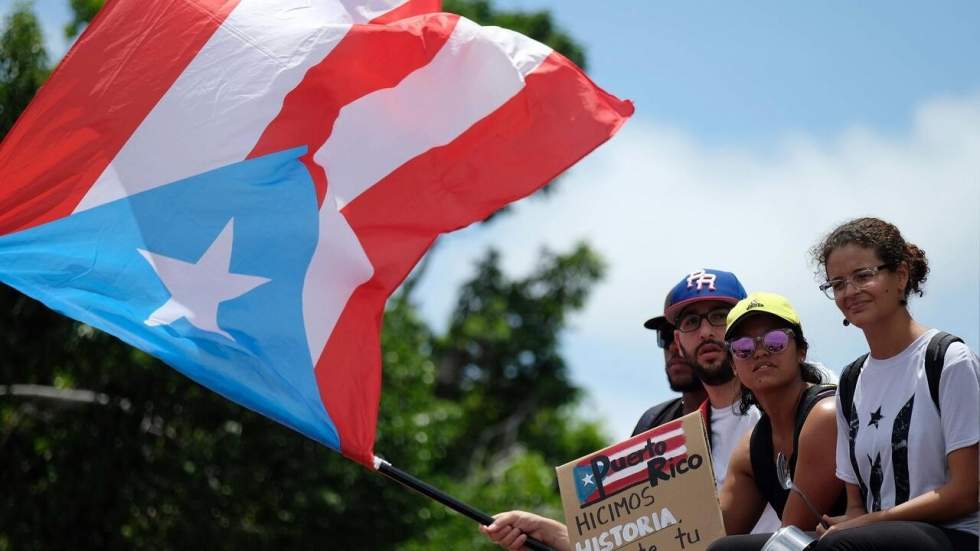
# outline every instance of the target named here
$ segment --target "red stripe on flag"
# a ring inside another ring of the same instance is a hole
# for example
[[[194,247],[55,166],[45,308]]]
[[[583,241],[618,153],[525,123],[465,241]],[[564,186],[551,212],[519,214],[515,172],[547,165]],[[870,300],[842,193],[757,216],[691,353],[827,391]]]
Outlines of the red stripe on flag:
[[[373,25],[355,25],[323,61],[310,69],[300,84],[285,97],[282,109],[265,130],[248,157],[252,158],[305,144],[309,148],[301,160],[307,167],[317,187],[318,200],[321,204],[326,192],[327,178],[322,167],[314,162],[313,157],[330,135],[342,107],[369,93],[394,86],[412,72],[428,64],[450,37],[459,19],[457,15],[440,14],[429,17],[418,18],[387,26]]]
[[[439,234],[481,220],[505,204],[531,194],[610,137],[633,112],[633,106],[597,88],[580,70],[561,56],[554,53],[526,78],[526,88],[449,144],[432,149],[406,163],[352,201],[343,211],[375,268],[375,275],[353,293],[317,363],[316,372],[322,399],[339,432],[343,454],[369,466],[372,460],[381,372],[379,337],[384,303]]]
[[[371,24],[386,24],[414,16],[442,11],[441,0],[409,0],[400,6],[370,21]]]
[[[0,174],[4,175],[0,194],[0,235],[34,226],[69,215],[143,120],[236,6],[239,0],[207,0],[159,2],[115,0],[105,6],[67,54],[0,146]]]

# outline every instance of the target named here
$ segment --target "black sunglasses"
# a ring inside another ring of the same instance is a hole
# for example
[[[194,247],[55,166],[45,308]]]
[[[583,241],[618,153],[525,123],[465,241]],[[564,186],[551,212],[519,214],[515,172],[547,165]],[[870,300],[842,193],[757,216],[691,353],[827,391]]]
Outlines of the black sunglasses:
[[[657,343],[660,348],[665,349],[669,347],[674,341],[674,327],[668,326],[656,330],[657,338]]]

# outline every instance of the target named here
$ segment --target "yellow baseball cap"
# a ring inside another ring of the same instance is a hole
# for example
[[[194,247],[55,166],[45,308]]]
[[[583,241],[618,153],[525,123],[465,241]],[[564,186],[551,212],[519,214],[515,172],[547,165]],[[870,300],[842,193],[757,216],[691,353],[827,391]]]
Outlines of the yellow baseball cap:
[[[788,299],[778,294],[765,292],[755,292],[749,294],[735,305],[728,314],[726,321],[726,338],[728,338],[734,327],[741,320],[757,313],[766,313],[784,320],[796,326],[800,326],[800,318]]]

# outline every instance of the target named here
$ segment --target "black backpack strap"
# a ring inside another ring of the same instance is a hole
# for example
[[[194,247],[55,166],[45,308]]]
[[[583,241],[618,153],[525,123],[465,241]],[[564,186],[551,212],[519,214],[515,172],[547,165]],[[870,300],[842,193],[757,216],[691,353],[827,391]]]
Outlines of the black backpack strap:
[[[637,423],[631,436],[635,436],[641,433],[679,417],[682,412],[682,398],[677,398],[654,406],[645,411]]]
[[[833,384],[815,384],[805,390],[802,398],[796,412],[795,424],[797,436],[800,431],[805,420],[814,406],[822,399],[835,395],[837,391],[837,385]]]
[[[821,400],[835,395],[837,391],[837,386],[833,384],[816,384],[805,390],[802,398],[796,412],[793,437],[793,453],[789,464],[791,473],[795,474],[795,466],[798,454],[799,440],[803,425],[810,412],[817,403]]]
[[[868,494],[867,487],[861,476],[855,452],[855,440],[860,424],[854,404],[854,396],[857,383],[861,371],[869,354],[864,354],[845,367],[841,375],[837,391],[840,401],[841,411],[848,425],[848,432],[849,454],[852,469],[857,480],[861,495],[867,511],[867,498]]]
[[[752,429],[750,437],[750,462],[757,482],[765,479],[764,473],[768,464],[772,462],[771,425],[767,416],[763,412],[762,416]]]
[[[932,337],[927,347],[925,358],[925,370],[932,400],[941,416],[941,410],[939,398],[939,387],[941,375],[944,366],[945,356],[950,345],[955,342],[964,342],[960,338],[951,334],[941,331]]]
[[[770,504],[777,515],[781,519],[788,493],[778,484],[778,477],[773,459],[772,432],[771,424],[768,416],[764,412],[760,419],[753,428],[750,435],[750,461],[754,479],[760,494]]]
[[[841,409],[846,421],[850,424],[853,413],[853,400],[858,377],[869,354],[864,354],[845,367],[841,375],[837,392],[840,397]]]

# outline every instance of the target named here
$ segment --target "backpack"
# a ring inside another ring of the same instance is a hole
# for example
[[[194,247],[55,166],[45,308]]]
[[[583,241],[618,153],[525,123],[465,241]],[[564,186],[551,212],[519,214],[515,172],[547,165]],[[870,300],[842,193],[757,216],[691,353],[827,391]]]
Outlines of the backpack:
[[[858,421],[853,400],[857,382],[861,371],[868,356],[867,352],[855,360],[844,369],[841,375],[838,388],[842,413],[849,427],[848,435],[850,459],[854,473],[857,477],[862,498],[866,500],[868,493],[864,480],[858,475],[859,469],[854,447]],[[941,374],[944,366],[945,356],[949,346],[955,342],[964,342],[960,338],[945,332],[940,331],[932,337],[927,347],[925,358],[925,370],[931,397],[937,411],[941,415],[941,410],[939,398],[939,389]]]
[[[960,338],[945,332],[940,331],[932,337],[927,347],[925,359],[925,368],[930,394],[937,410],[941,414],[939,399],[939,386],[941,373],[944,366],[945,356],[949,346],[955,342],[964,342]],[[854,414],[853,403],[854,393],[859,375],[869,354],[865,353],[843,369],[839,382],[838,390],[845,419],[850,423]]]
[[[761,494],[772,507],[780,519],[789,493],[779,485],[773,458],[772,429],[768,416],[764,415],[753,429],[750,438],[750,462],[756,482]],[[794,452],[788,459],[791,473],[795,473],[800,434],[804,423],[813,407],[822,399],[833,396],[837,390],[837,386],[832,384],[817,384],[806,389],[797,408],[794,420],[793,442]],[[842,514],[846,507],[846,501],[838,500],[830,514]]]
[[[681,417],[683,413],[683,400],[679,397],[659,404],[648,409],[640,418],[631,436],[635,436],[652,428]]]

